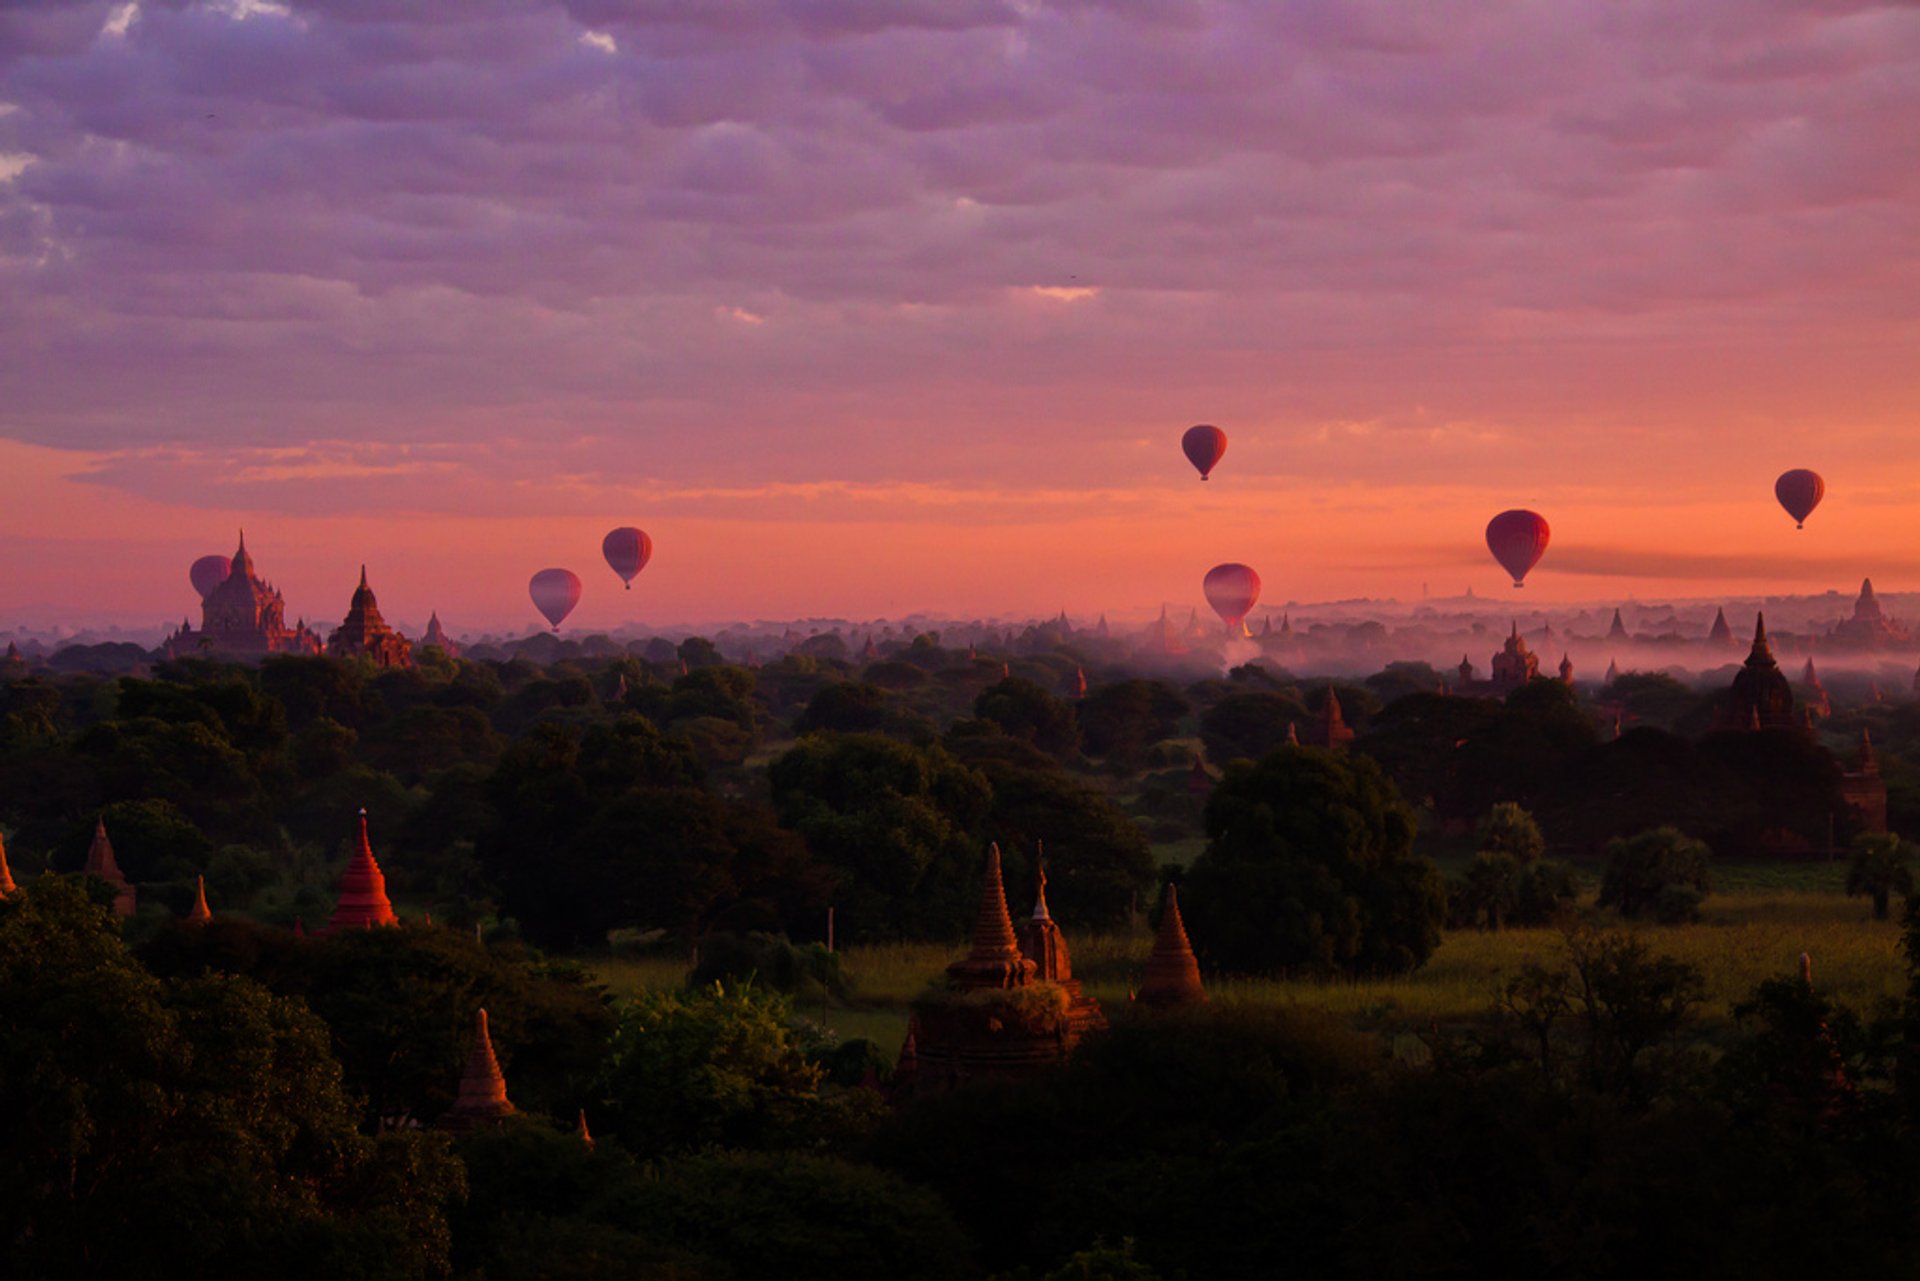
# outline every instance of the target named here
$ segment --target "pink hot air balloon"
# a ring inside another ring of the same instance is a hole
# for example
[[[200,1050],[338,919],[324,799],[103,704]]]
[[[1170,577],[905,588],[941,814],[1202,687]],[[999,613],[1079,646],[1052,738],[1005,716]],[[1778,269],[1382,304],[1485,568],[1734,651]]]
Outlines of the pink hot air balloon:
[[[578,576],[566,569],[550,568],[537,572],[530,581],[529,589],[534,605],[557,633],[560,625],[576,606],[582,594],[582,583]]]
[[[1188,459],[1199,471],[1203,481],[1207,480],[1211,471],[1223,456],[1227,446],[1227,435],[1217,427],[1203,424],[1191,427],[1183,434],[1182,449]]]
[[[1244,619],[1258,600],[1261,584],[1256,572],[1245,564],[1228,563],[1214,566],[1205,576],[1202,587],[1210,605],[1226,625],[1231,634],[1246,635]]]
[[[1775,482],[1775,495],[1780,504],[1796,521],[1796,528],[1804,528],[1804,521],[1818,505],[1824,496],[1825,486],[1823,478],[1815,472],[1805,469],[1794,469],[1783,473]]]
[[[645,532],[633,527],[621,527],[608,532],[603,541],[603,554],[608,564],[625,582],[627,590],[631,590],[631,582],[649,561],[652,553],[652,540]]]
[[[198,594],[203,600],[230,575],[231,560],[223,555],[213,554],[200,557],[192,563],[189,572],[191,583]]]
[[[1522,587],[1525,576],[1539,561],[1548,545],[1550,534],[1549,526],[1543,517],[1529,510],[1517,509],[1500,513],[1490,521],[1486,531],[1486,541],[1495,558],[1512,577],[1516,588]]]

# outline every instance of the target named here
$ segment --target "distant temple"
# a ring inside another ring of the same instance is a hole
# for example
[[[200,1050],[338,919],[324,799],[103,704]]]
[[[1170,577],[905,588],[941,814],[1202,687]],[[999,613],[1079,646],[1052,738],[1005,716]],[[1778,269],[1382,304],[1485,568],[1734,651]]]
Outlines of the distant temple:
[[[423,647],[428,646],[439,648],[447,657],[454,658],[460,655],[461,649],[446,633],[439,620],[435,611],[430,617],[428,625],[422,640]]]
[[[1823,642],[1830,649],[1873,650],[1906,646],[1913,642],[1906,625],[1887,618],[1875,594],[1870,579],[1863,579],[1862,588],[1854,606],[1852,617],[1836,624]]]
[[[203,622],[197,633],[187,622],[161,645],[166,657],[199,656],[249,659],[277,653],[319,654],[322,649],[320,638],[301,621],[289,629],[284,620],[285,604],[281,592],[257,577],[242,534],[228,577],[212,589],[203,600]]]
[[[1036,857],[1036,899],[1032,914],[1017,928],[1021,952],[1035,964],[1034,978],[1037,982],[1056,984],[1066,994],[1069,1035],[1076,1040],[1090,1032],[1104,1029],[1108,1024],[1098,1002],[1084,993],[1081,983],[1072,977],[1069,955],[1061,930],[1051,916],[1046,897],[1046,878],[1044,864]]]
[[[1142,984],[1135,997],[1138,1002],[1147,1006],[1164,1007],[1202,1003],[1207,1000],[1198,965],[1179,909],[1176,885],[1169,883],[1166,890],[1164,911]]]
[[[1356,737],[1356,732],[1345,723],[1341,706],[1333,686],[1329,684],[1319,713],[1309,724],[1303,742],[1309,746],[1334,749],[1342,748]]]
[[[16,891],[17,886],[11,874],[6,856],[4,836],[0,834],[0,898],[4,898]]]
[[[30,667],[15,642],[9,641],[3,658],[0,658],[0,679],[12,680],[27,676]]]
[[[358,586],[352,596],[348,613],[342,625],[331,634],[327,641],[326,652],[329,656],[344,659],[368,658],[381,668],[409,668],[413,665],[411,643],[384,621],[367,580],[366,570],[363,564]]]
[[[464,1133],[500,1122],[517,1111],[509,1099],[503,1074],[491,1042],[486,1009],[477,1010],[474,1037],[459,1085],[456,1100],[439,1120],[440,1128],[458,1133]]]
[[[1539,657],[1529,649],[1515,622],[1501,650],[1492,656],[1490,678],[1482,682],[1474,678],[1474,666],[1464,654],[1457,670],[1459,678],[1453,692],[1465,696],[1502,697],[1539,676]],[[1566,678],[1571,679],[1571,664],[1563,661],[1563,668]]]
[[[385,890],[385,880],[371,850],[367,829],[366,810],[359,811],[358,844],[342,875],[340,893],[335,910],[326,929],[330,933],[346,930],[395,925],[398,921]]]
[[[1707,639],[1708,645],[1732,647],[1736,642],[1724,613],[1724,608],[1717,608],[1715,619],[1710,629]]]
[[[1809,725],[1814,717],[1827,718],[1833,715],[1831,697],[1820,681],[1813,658],[1809,657],[1805,663],[1802,675],[1802,684],[1805,688],[1805,706]]]
[[[1558,668],[1559,679],[1562,684],[1570,686],[1573,684],[1574,666],[1568,654],[1564,652]]]
[[[1623,641],[1631,639],[1623,621],[1620,611],[1617,606],[1613,613],[1611,624],[1606,636],[1608,640]]]
[[[115,888],[114,912],[119,916],[129,917],[134,914],[136,903],[136,891],[120,869],[102,817],[96,821],[96,829],[83,866],[83,874],[100,878]]]
[[[1869,732],[1862,728],[1859,752],[1852,769],[1844,771],[1842,777],[1842,795],[1852,811],[1856,821],[1863,830],[1879,833],[1888,832],[1887,806],[1888,800],[1887,786],[1878,765]]]
[[[196,881],[196,900],[185,919],[190,924],[201,925],[212,921],[212,914],[206,899],[204,881],[204,876],[197,876]]]
[[[1733,680],[1728,704],[1719,728],[1732,730],[1799,729],[1801,725],[1795,714],[1794,696],[1788,681],[1771,652],[1765,630],[1763,614],[1757,614],[1755,635],[1749,656]]]

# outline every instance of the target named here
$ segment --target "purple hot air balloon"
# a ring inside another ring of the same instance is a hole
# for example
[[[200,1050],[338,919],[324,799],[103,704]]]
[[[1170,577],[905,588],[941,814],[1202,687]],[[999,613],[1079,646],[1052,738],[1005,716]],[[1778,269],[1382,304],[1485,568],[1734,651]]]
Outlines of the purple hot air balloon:
[[[1244,619],[1258,600],[1261,584],[1257,573],[1245,564],[1228,563],[1214,566],[1205,576],[1202,587],[1210,605],[1225,623],[1230,634],[1246,635]]]
[[[1227,435],[1218,427],[1203,424],[1191,427],[1183,434],[1182,449],[1188,459],[1199,471],[1203,481],[1209,479],[1210,471],[1218,464],[1227,446]]]
[[[1537,513],[1521,508],[1500,513],[1490,521],[1486,531],[1486,540],[1494,556],[1512,577],[1516,588],[1522,587],[1525,576],[1541,558],[1548,545],[1550,532],[1547,522]]]
[[[625,582],[627,590],[631,590],[631,582],[648,563],[652,553],[652,540],[644,531],[633,527],[621,527],[610,531],[603,540],[603,554],[609,565]]]
[[[203,601],[230,575],[231,562],[228,556],[213,554],[200,557],[191,564],[189,575],[194,588]]]
[[[582,583],[578,576],[566,569],[548,567],[532,576],[529,586],[530,595],[537,609],[549,622],[555,632],[577,604],[582,594]]]
[[[1776,481],[1775,488],[1776,498],[1782,506],[1796,521],[1796,528],[1804,528],[1804,521],[1821,501],[1825,490],[1824,479],[1818,474],[1808,469],[1794,469],[1783,473]]]

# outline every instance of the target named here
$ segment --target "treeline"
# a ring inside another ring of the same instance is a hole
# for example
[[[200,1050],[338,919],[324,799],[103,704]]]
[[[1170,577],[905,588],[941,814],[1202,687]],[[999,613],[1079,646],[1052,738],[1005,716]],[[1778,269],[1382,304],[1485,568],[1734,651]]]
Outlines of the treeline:
[[[1571,926],[1556,949],[1510,977],[1473,1025],[1372,1036],[1310,1011],[1223,1004],[1172,1017],[1126,1012],[1061,1067],[1019,1082],[977,1085],[896,1111],[886,1104],[887,1068],[864,1042],[832,1043],[776,995],[750,986],[692,985],[615,1003],[573,971],[506,944],[419,924],[308,941],[251,922],[172,923],[130,953],[111,914],[75,880],[40,876],[0,903],[0,1178],[0,1273],[62,1277],[665,1278],[1161,1278],[1269,1275],[1277,1261],[1313,1277],[1481,1275],[1911,1276],[1920,1256],[1920,982],[1900,1007],[1864,1013],[1837,1007],[1798,974],[1763,983],[1720,1024],[1701,1020],[1701,976],[1628,937]],[[485,1006],[518,1116],[456,1140],[433,1127],[452,1095],[478,1007]],[[1920,957],[1920,915],[1908,908],[1908,964]]]

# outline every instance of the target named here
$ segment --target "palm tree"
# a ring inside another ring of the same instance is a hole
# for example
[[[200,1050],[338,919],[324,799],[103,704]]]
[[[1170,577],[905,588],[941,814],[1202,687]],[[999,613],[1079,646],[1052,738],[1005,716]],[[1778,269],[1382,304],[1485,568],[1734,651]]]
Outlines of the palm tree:
[[[1852,842],[1853,853],[1845,890],[1851,896],[1866,895],[1872,898],[1874,919],[1888,919],[1890,897],[1896,891],[1905,896],[1912,895],[1914,888],[1912,869],[1914,846],[1894,834],[1868,832],[1857,835]]]

